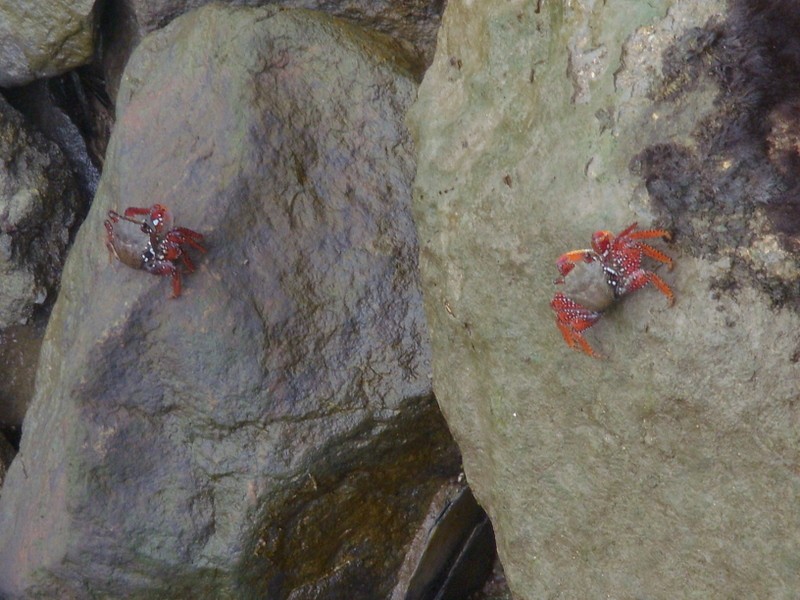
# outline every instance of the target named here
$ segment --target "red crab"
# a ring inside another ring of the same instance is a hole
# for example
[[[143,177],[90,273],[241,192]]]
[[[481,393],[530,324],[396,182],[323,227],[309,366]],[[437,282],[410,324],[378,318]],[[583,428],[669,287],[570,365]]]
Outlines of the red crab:
[[[110,254],[110,259],[115,257],[123,263],[135,269],[142,269],[157,275],[172,277],[173,299],[181,295],[181,282],[180,273],[177,267],[177,260],[181,260],[188,272],[194,271],[194,266],[188,255],[187,246],[203,252],[207,250],[199,243],[204,239],[202,234],[183,227],[172,227],[172,217],[167,208],[159,204],[155,204],[149,208],[128,207],[122,215],[113,210],[108,211],[108,218],[104,223],[107,233],[106,245]]]
[[[552,299],[551,306],[556,313],[556,323],[564,339],[571,348],[577,346],[592,357],[599,357],[581,333],[596,323],[604,312],[614,301],[651,283],[666,296],[670,305],[674,304],[674,295],[671,289],[658,275],[641,267],[642,261],[645,256],[665,264],[672,270],[673,262],[670,257],[640,240],[656,238],[671,239],[670,231],[658,229],[636,231],[637,223],[633,223],[615,237],[610,231],[598,231],[593,234],[590,249],[570,251],[560,256],[556,263],[561,276],[554,283],[565,286]]]

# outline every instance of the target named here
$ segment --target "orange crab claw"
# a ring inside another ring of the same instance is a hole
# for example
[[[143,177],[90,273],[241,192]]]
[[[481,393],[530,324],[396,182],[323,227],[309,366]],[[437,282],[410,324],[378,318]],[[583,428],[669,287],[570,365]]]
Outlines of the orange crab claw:
[[[553,298],[550,304],[556,314],[556,324],[566,342],[571,348],[575,348],[577,344],[584,353],[599,359],[599,354],[595,352],[581,333],[596,323],[601,317],[601,312],[589,310],[567,297],[563,293],[557,292]]]

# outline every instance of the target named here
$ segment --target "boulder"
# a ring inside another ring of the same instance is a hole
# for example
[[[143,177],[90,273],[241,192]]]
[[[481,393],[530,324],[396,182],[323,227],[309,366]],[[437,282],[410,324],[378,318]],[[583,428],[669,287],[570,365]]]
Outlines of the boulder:
[[[408,121],[419,153],[413,205],[420,238],[420,266],[433,346],[434,391],[461,451],[470,488],[492,520],[503,566],[514,597],[787,597],[800,588],[798,487],[800,402],[800,324],[797,281],[798,195],[791,166],[798,162],[797,83],[800,76],[796,4],[785,2],[695,2],[686,0],[625,4],[590,1],[567,3],[488,1],[447,5],[434,63],[426,74]],[[672,309],[650,285],[618,303],[585,335],[606,358],[601,361],[566,347],[548,303],[555,293],[556,259],[565,251],[587,247],[595,230],[619,231],[636,220],[643,227],[666,227],[674,233],[674,244],[660,247],[676,259],[676,269],[657,271],[677,294]]]
[[[60,74],[90,61],[94,52],[95,0],[79,0],[75,1],[49,0],[30,2],[23,0],[7,0],[0,5],[0,88],[24,84],[36,79]]]
[[[250,0],[249,5],[273,5],[285,8],[298,8],[316,10],[339,17],[366,29],[387,35],[393,42],[393,53],[406,56],[416,78],[420,79],[424,70],[431,62],[436,43],[436,37],[444,4],[443,0],[276,0]],[[181,14],[207,4],[211,0],[123,0],[106,5],[104,24],[104,37],[107,41],[103,58],[110,95],[116,97],[120,75],[130,54],[144,35],[162,27]],[[238,4],[229,0],[227,4]]]
[[[459,457],[431,394],[430,351],[418,282],[416,236],[410,213],[410,190],[416,164],[403,119],[417,86],[382,38],[317,12],[212,6],[184,15],[141,41],[122,79],[116,120],[97,196],[72,248],[43,344],[34,400],[27,416],[20,451],[11,466],[0,501],[0,594],[9,597],[248,598],[387,597],[433,494],[458,471]],[[108,211],[167,204],[177,225],[200,232],[206,254],[190,248],[196,271],[184,274],[181,296],[173,299],[169,280],[109,259],[104,224]]]
[[[5,167],[0,173],[0,275],[4,284],[0,287],[0,330],[28,322],[36,308],[55,295],[70,236],[70,229],[75,222],[82,197],[65,157],[55,144],[45,139],[41,133],[29,127],[19,113],[0,96],[0,156]]]

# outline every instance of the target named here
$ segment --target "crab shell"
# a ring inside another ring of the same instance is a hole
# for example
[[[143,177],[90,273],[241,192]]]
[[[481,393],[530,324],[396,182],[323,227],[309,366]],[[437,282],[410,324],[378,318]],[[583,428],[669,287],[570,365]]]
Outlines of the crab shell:
[[[112,234],[109,241],[116,257],[124,264],[135,269],[143,269],[145,260],[144,256],[147,251],[152,252],[151,236],[142,230],[141,224],[121,219],[112,223]]]
[[[571,300],[592,311],[602,312],[614,302],[615,298],[613,287],[608,282],[608,278],[601,262],[595,260],[589,263],[583,262],[576,263],[572,269],[564,278],[563,284],[557,289]]]

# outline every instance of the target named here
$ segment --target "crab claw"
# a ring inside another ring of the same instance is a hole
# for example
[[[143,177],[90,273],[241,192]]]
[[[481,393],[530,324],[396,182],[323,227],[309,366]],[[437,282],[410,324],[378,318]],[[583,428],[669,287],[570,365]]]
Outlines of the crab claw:
[[[566,343],[572,348],[579,346],[582,351],[595,358],[600,358],[599,354],[595,352],[581,333],[596,323],[600,318],[602,313],[598,311],[593,311],[582,306],[559,292],[555,294],[550,304],[556,314],[556,324]]]
[[[575,250],[563,254],[557,259],[556,264],[558,270],[562,277],[562,282],[564,277],[574,268],[575,264],[582,261],[586,263],[590,263],[596,260],[599,260],[599,257],[594,250],[588,249],[584,249],[580,250]]]

